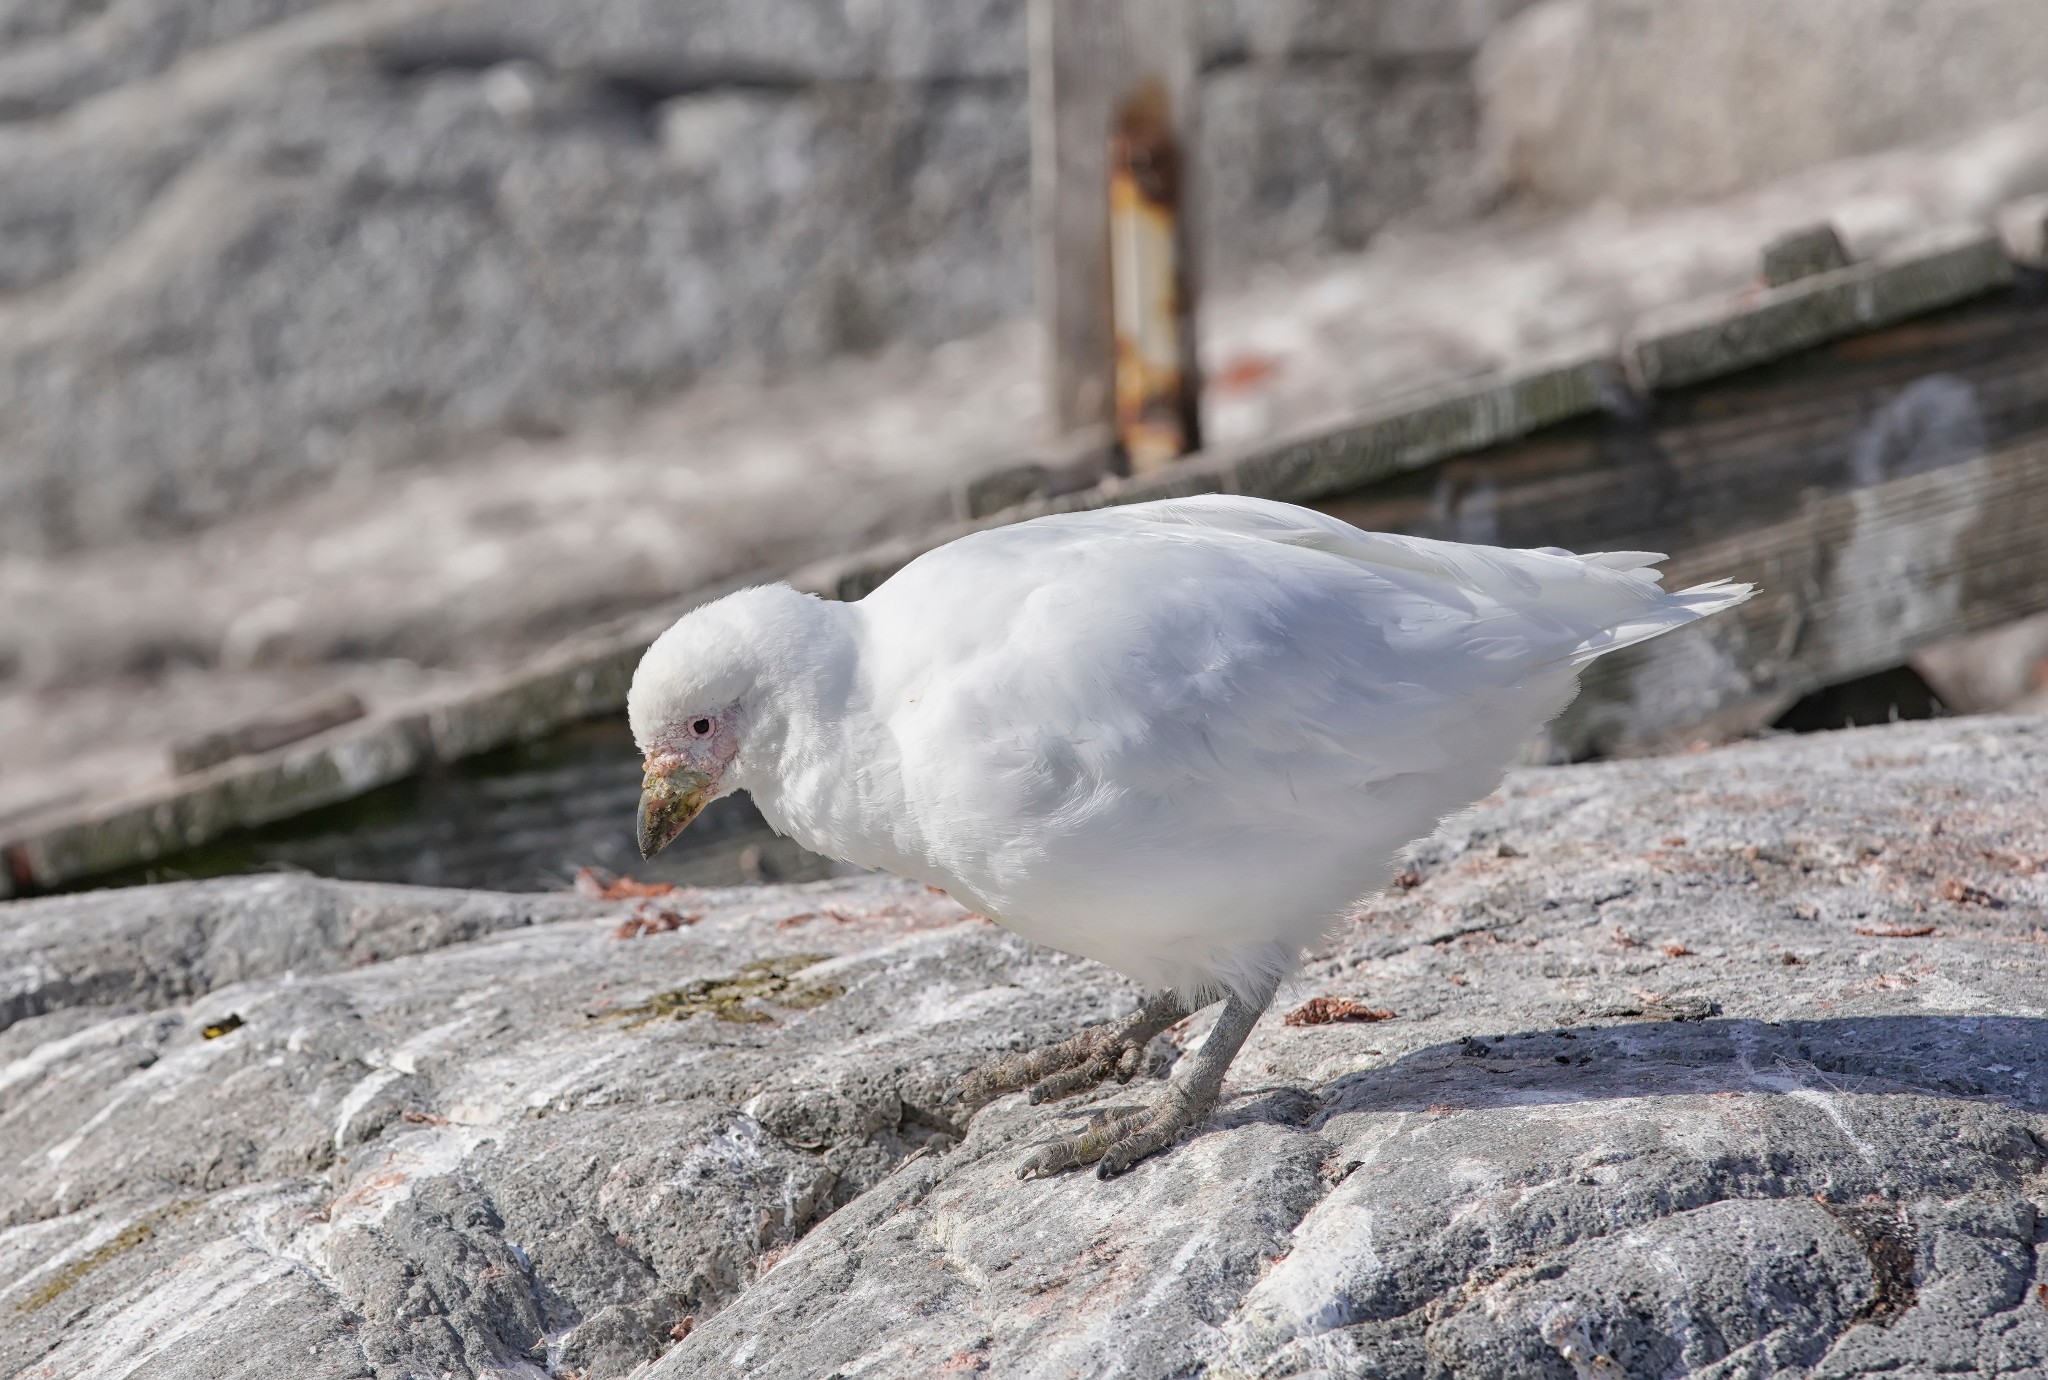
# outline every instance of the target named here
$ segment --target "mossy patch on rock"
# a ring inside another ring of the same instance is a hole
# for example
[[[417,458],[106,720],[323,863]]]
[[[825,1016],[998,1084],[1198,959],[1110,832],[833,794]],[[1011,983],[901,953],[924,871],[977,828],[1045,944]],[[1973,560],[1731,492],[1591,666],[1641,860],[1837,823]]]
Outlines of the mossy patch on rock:
[[[159,1227],[189,1215],[198,1203],[186,1200],[149,1213],[125,1227],[112,1237],[66,1266],[15,1307],[15,1314],[21,1316],[34,1312],[53,1302],[102,1266],[149,1242],[156,1236]]]
[[[844,994],[844,987],[832,983],[797,982],[795,976],[832,955],[808,953],[767,958],[747,963],[733,977],[702,979],[650,997],[645,1001],[613,1013],[636,1026],[665,1016],[680,1020],[702,1013],[731,1023],[771,1023],[774,1017],[751,1003],[768,1002],[787,1009],[809,1010]]]

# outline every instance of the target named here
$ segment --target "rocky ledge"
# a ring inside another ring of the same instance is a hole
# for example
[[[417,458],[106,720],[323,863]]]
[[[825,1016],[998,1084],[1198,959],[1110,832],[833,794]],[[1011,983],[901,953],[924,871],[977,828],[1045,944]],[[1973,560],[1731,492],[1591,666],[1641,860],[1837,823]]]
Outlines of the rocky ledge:
[[[1033,949],[935,893],[883,879],[634,898],[514,897],[262,877],[12,903],[0,919],[0,1369],[40,1377],[837,1376],[1625,1376],[2042,1375],[2048,1361],[2048,817],[2048,720],[1970,719],[1766,742],[1676,758],[1528,771],[1421,848],[1400,887],[1340,927],[1239,1058],[1224,1111],[1192,1141],[1116,1180],[1015,1181],[1010,1170],[1035,1138],[1146,1091],[1144,1081],[1048,1108],[999,1101],[956,1139],[939,1103],[945,1083],[984,1055],[1127,1009],[1137,994],[1095,966]],[[1159,1042],[1161,1068],[1204,1032],[1201,1016]],[[1390,1017],[1315,1022],[1348,1001]]]

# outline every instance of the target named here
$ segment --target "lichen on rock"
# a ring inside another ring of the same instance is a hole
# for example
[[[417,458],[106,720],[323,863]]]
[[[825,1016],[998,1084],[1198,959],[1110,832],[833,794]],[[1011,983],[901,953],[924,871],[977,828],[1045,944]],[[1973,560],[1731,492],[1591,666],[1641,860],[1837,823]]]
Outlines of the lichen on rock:
[[[770,1023],[775,1019],[758,1003],[767,1003],[793,1010],[808,1010],[845,993],[844,988],[832,983],[797,983],[795,975],[831,956],[820,954],[798,954],[755,960],[742,965],[735,976],[716,979],[699,979],[683,987],[659,993],[614,1013],[636,1025],[664,1017],[682,1020],[702,1013],[730,1023]]]

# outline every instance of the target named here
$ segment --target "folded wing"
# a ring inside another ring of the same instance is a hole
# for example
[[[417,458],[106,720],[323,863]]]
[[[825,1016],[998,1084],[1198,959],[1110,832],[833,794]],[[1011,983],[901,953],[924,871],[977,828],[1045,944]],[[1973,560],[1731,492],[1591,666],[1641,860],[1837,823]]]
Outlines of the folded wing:
[[[1668,593],[1660,587],[1659,553],[1611,552],[1578,555],[1558,548],[1508,549],[1367,532],[1314,510],[1245,496],[1209,495],[1137,505],[1114,511],[1127,521],[1203,530],[1324,552],[1368,569],[1421,602],[1464,615],[1471,652],[1533,670],[1560,665],[1576,666],[1749,599],[1753,586],[1723,580]]]

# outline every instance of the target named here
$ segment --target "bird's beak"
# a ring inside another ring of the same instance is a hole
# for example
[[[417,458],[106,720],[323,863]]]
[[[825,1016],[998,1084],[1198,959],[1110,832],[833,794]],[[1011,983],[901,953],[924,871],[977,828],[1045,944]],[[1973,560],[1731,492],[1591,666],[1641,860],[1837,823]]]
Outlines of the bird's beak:
[[[648,762],[637,817],[639,849],[643,859],[651,858],[683,831],[714,795],[718,783],[716,778],[679,763],[663,764]]]

